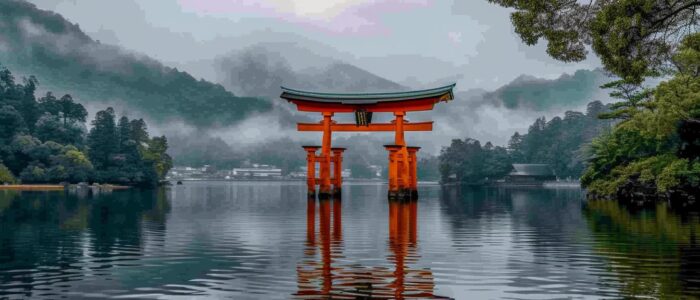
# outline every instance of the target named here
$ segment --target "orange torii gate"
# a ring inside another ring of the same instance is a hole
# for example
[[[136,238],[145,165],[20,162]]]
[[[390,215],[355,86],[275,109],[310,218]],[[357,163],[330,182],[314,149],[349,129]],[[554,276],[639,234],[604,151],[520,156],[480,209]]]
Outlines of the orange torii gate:
[[[318,123],[297,123],[297,131],[310,131],[323,132],[322,146],[303,146],[307,153],[307,180],[309,196],[316,195],[316,185],[319,185],[318,198],[324,198],[340,194],[342,183],[342,155],[345,148],[331,148],[332,132],[371,132],[375,131],[395,132],[394,144],[384,146],[389,153],[389,198],[412,199],[417,197],[417,161],[416,154],[420,148],[407,146],[404,136],[405,131],[433,131],[433,121],[412,123],[405,120],[406,112],[432,110],[437,102],[453,100],[453,90],[455,83],[438,88],[407,92],[346,94],[311,92],[282,87],[283,92],[280,97],[296,105],[298,111],[322,113],[323,120]],[[354,113],[356,123],[340,124],[331,119],[337,113]],[[389,123],[372,123],[372,113],[393,113],[395,119]],[[319,178],[316,178],[315,170],[317,161],[319,165]],[[320,154],[316,153],[320,149]]]

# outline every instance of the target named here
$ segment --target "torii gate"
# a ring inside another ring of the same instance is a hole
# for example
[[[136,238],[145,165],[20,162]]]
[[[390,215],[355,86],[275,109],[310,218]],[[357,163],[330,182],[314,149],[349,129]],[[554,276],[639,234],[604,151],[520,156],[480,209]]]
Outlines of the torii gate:
[[[340,195],[342,183],[342,154],[346,148],[331,148],[332,132],[356,132],[389,131],[395,132],[394,144],[384,145],[389,154],[389,199],[415,199],[417,195],[417,163],[416,154],[421,147],[407,147],[404,136],[404,131],[433,131],[433,121],[412,123],[404,119],[407,112],[432,110],[437,102],[453,100],[454,84],[432,89],[405,92],[341,94],[303,91],[282,87],[283,92],[280,97],[296,105],[299,111],[321,113],[324,119],[318,123],[297,123],[297,131],[318,131],[323,132],[322,146],[303,146],[307,153],[307,182],[309,196],[316,195],[316,185],[319,185],[318,198],[327,198],[333,195]],[[372,123],[372,113],[392,112],[396,119],[389,123]],[[335,113],[355,113],[356,123],[340,124],[332,120]],[[316,161],[319,163],[319,179],[315,174]],[[331,176],[331,163],[333,167],[333,176]],[[315,154],[320,147],[320,155]]]

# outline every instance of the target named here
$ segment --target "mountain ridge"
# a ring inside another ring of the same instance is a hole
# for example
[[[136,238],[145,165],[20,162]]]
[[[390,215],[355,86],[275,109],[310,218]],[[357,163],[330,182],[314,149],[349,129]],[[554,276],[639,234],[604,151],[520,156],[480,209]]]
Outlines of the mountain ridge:
[[[57,93],[70,93],[81,102],[122,102],[126,108],[135,110],[161,122],[180,120],[197,127],[225,126],[236,123],[250,114],[272,110],[269,101],[248,97],[238,97],[218,84],[196,79],[188,73],[171,68],[148,56],[134,53],[117,46],[107,45],[94,40],[82,31],[78,25],[70,22],[57,13],[39,9],[33,4],[19,0],[0,1],[0,62],[20,74],[35,75],[42,80],[42,89],[52,90]]]

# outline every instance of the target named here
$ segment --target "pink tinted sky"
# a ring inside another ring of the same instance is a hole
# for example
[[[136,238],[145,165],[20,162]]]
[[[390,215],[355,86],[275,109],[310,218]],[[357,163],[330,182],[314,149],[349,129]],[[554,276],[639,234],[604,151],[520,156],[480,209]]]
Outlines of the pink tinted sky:
[[[183,10],[200,14],[228,18],[248,18],[252,17],[277,19],[304,26],[315,30],[326,31],[336,34],[359,35],[386,35],[391,33],[390,29],[382,24],[382,18],[393,13],[417,9],[431,5],[428,0],[321,0],[217,0],[177,0]]]

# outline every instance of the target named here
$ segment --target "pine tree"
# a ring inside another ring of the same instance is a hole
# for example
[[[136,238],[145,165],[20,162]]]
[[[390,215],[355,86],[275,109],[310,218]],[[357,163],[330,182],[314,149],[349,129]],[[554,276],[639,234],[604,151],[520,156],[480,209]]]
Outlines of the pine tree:
[[[90,131],[88,137],[89,157],[93,165],[99,170],[103,170],[112,165],[112,155],[114,155],[118,149],[118,144],[119,140],[117,130],[116,130],[114,110],[110,107],[105,110],[97,112],[95,119],[92,122],[93,127]]]

